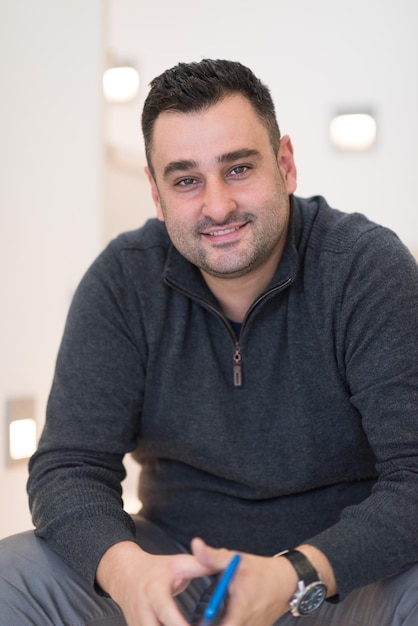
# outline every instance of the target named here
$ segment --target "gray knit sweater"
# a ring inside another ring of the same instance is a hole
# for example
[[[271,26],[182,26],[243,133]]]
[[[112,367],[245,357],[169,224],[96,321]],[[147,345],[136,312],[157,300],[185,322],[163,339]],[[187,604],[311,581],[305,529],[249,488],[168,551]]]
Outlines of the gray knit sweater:
[[[195,534],[215,545],[269,556],[306,540],[321,549],[334,567],[341,598],[359,585],[400,572],[418,560],[418,279],[416,263],[394,234],[357,214],[348,215],[329,208],[321,196],[305,200],[292,197],[290,230],[285,251],[273,280],[249,311],[238,338],[197,270],[171,246],[163,223],[153,220],[137,231],[120,236],[107,247],[86,274],[74,296],[59,354],[45,425],[38,451],[30,462],[29,495],[37,534],[93,583],[97,563],[110,544],[133,537],[133,522],[122,509],[120,483],[124,476],[123,456],[132,451],[142,466],[139,494],[145,515],[186,546]]]

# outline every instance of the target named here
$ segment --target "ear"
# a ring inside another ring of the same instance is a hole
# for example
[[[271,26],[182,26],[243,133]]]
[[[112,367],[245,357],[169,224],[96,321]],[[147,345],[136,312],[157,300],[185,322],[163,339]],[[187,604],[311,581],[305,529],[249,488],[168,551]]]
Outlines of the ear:
[[[296,190],[297,184],[297,173],[295,163],[294,161],[293,148],[289,135],[284,135],[280,141],[279,151],[277,157],[278,165],[284,180],[287,192],[290,196]]]
[[[160,221],[164,221],[164,217],[163,212],[161,206],[160,197],[156,182],[149,168],[145,166],[144,170],[150,184],[152,198],[156,207],[157,213],[157,217]]]

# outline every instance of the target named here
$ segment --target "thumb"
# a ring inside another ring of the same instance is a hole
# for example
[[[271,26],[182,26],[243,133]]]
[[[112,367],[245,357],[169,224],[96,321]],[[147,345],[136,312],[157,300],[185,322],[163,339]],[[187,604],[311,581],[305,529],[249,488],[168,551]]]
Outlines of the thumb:
[[[227,567],[233,553],[225,549],[216,549],[207,545],[201,538],[194,538],[191,543],[192,552],[198,561],[203,565],[215,573],[222,571]]]

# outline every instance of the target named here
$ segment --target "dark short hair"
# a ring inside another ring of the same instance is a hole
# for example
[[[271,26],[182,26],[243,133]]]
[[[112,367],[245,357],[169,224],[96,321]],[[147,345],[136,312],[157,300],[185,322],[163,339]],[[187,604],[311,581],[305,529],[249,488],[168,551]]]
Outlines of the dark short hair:
[[[238,93],[246,97],[268,131],[273,149],[277,155],[280,138],[280,132],[276,117],[274,105],[269,89],[257,78],[251,70],[237,61],[203,59],[201,62],[180,63],[152,80],[149,93],[145,101],[142,116],[142,128],[148,165],[152,171],[151,155],[154,125],[159,114],[165,111],[175,111],[184,113],[202,111],[219,102],[226,96]]]

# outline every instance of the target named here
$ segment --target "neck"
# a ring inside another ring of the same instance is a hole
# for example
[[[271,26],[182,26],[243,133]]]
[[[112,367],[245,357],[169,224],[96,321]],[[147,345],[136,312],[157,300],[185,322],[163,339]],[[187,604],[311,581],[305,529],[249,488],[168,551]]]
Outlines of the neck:
[[[225,316],[229,319],[235,322],[241,323],[243,322],[247,312],[255,300],[264,290],[270,282],[276,270],[279,260],[275,254],[263,267],[258,268],[247,274],[234,278],[225,278],[211,275],[203,271],[202,274],[209,288],[217,299],[220,306]]]

